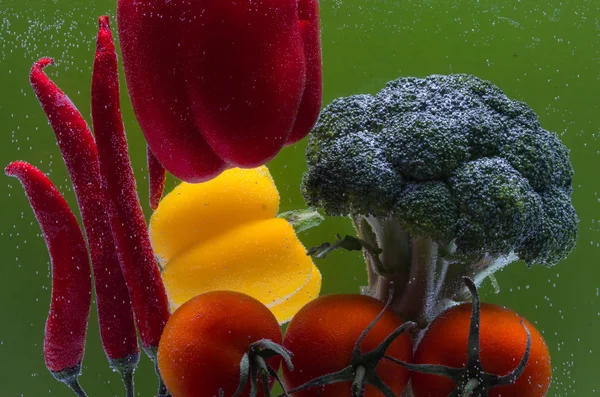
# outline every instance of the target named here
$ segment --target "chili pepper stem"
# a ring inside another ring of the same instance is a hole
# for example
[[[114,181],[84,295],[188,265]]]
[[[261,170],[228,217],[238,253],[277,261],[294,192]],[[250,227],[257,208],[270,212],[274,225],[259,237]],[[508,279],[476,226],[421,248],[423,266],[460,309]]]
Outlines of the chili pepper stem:
[[[134,392],[134,384],[133,375],[134,371],[133,369],[131,370],[125,371],[121,373],[122,379],[125,387],[126,393],[126,397],[134,397],[135,393]]]
[[[154,364],[154,368],[158,379],[158,392],[157,397],[171,397],[171,395],[168,391],[166,386],[160,374],[158,363],[158,348],[155,346],[151,346],[149,347],[144,347],[144,350],[148,356]]]
[[[139,362],[140,358],[140,353],[128,355],[124,358],[120,359],[109,359],[110,364],[113,369],[120,374],[124,384],[126,391],[126,397],[134,397],[134,380],[133,376]]]
[[[79,397],[87,397],[87,395],[81,386],[78,380],[81,373],[81,365],[71,368],[66,369],[62,371],[55,372],[51,371],[52,375],[59,381],[64,383]]]

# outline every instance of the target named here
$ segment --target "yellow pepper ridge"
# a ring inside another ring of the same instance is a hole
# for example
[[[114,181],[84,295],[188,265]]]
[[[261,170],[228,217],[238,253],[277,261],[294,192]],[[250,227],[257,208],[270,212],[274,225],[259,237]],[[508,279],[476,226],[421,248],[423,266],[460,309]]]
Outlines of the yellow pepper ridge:
[[[256,298],[270,308],[281,323],[288,321],[305,304],[318,296],[321,285],[321,275],[298,238],[292,226],[285,220],[276,218],[279,207],[279,194],[266,166],[253,169],[230,169],[213,180],[200,184],[181,184],[162,200],[150,223],[150,235],[154,249],[164,269],[162,275],[172,308],[176,308],[198,294],[215,290],[231,290],[245,293]]]

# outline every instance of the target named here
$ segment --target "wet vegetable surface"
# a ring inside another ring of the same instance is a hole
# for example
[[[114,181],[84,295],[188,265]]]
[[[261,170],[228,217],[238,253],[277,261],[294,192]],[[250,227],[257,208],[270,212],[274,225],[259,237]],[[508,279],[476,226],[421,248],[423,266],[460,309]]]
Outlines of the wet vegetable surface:
[[[384,82],[402,75],[424,76],[431,73],[469,72],[492,81],[513,97],[527,101],[540,115],[544,126],[559,133],[572,152],[575,174],[574,203],[582,220],[580,244],[572,256],[552,271],[515,266],[499,274],[500,296],[492,295],[488,283],[482,292],[486,301],[499,302],[538,322],[536,327],[544,331],[552,354],[556,377],[549,395],[584,395],[596,387],[593,370],[598,348],[594,338],[597,322],[596,260],[598,235],[597,218],[596,176],[598,143],[594,136],[600,124],[594,94],[599,88],[591,66],[597,53],[594,38],[597,33],[594,20],[595,5],[576,1],[567,5],[552,1],[541,5],[488,1],[483,3],[461,2],[443,9],[436,5],[378,3],[370,7],[363,1],[337,3],[324,1],[322,7],[325,66],[325,104],[339,96],[365,92],[375,93]],[[3,50],[0,72],[6,93],[0,97],[6,144],[1,152],[6,164],[15,154],[47,169],[70,203],[75,204],[52,135],[27,85],[27,68],[41,56],[57,54],[60,62],[48,72],[81,108],[83,114],[88,116],[90,59],[96,27],[95,18],[113,7],[112,3],[85,4],[75,1],[64,4],[60,1],[45,6],[43,13],[38,3],[26,2],[2,16],[10,22],[10,29],[2,29],[2,36],[9,39],[0,45]],[[47,258],[37,225],[15,180],[7,180],[8,189],[2,206],[6,221],[1,240],[6,254],[8,276],[1,279],[4,302],[19,296],[23,303],[17,307],[2,307],[2,314],[17,319],[14,327],[0,331],[1,350],[17,358],[3,369],[15,375],[5,386],[10,394],[45,392],[61,395],[63,388],[46,375],[43,363],[33,366],[30,358],[40,353],[40,339],[48,298]],[[363,259],[355,253],[337,253],[321,265],[325,292],[346,292],[365,284]],[[282,210],[297,208],[303,204],[297,188],[304,165],[303,148],[299,146],[285,150],[272,164],[271,170],[283,197]],[[101,393],[120,388],[119,378],[108,371],[101,347],[89,345],[86,355],[87,371],[102,374],[83,378],[88,387]],[[146,206],[145,149],[128,104],[124,99],[124,115],[142,202]],[[332,239],[333,233],[352,231],[347,220],[327,220],[323,230],[313,230],[302,236],[304,245],[311,246]],[[151,377],[150,366],[145,362],[137,375]],[[151,394],[155,385],[140,386],[140,393]],[[90,338],[97,338],[97,327],[91,325]],[[25,292],[20,285],[32,285]],[[174,185],[170,179],[167,190]]]

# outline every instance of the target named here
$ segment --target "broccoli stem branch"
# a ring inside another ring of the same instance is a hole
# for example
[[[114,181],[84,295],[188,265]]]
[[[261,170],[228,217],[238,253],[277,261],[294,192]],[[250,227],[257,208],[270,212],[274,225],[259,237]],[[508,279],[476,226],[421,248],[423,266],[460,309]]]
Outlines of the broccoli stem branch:
[[[391,307],[406,320],[413,321],[424,327],[443,310],[452,305],[469,298],[468,292],[461,281],[462,277],[469,277],[479,284],[486,278],[506,265],[517,259],[515,254],[499,257],[484,255],[468,263],[458,260],[459,256],[455,255],[456,248],[453,244],[441,245],[430,239],[412,236],[392,217],[381,218],[372,216],[353,216],[352,220],[360,238],[375,247],[381,250],[380,255],[363,249],[367,265],[368,283],[366,293],[383,301],[387,300],[390,290],[390,283],[394,282],[394,294]]]
[[[439,278],[439,266],[438,245],[430,239],[425,239],[411,238],[412,258],[410,270],[410,275],[400,299],[393,307],[399,312],[403,318],[410,319],[417,322],[420,326],[426,326],[428,322],[432,317],[432,304],[436,299],[436,288]]]
[[[509,255],[492,258],[483,266],[470,268],[466,274],[469,277],[474,281],[478,287],[484,280],[514,261],[518,260],[518,256],[514,253],[510,253]],[[458,292],[457,295],[458,300],[468,300],[470,295],[466,287],[463,286]]]
[[[387,300],[390,282],[394,283],[396,292],[392,302],[392,308],[402,315],[404,319],[414,321],[425,326],[429,320],[435,316],[434,308],[448,268],[448,262],[438,254],[439,248],[438,244],[429,239],[411,237],[394,218],[379,218],[371,216],[360,216],[351,218],[360,238],[382,250],[381,254],[377,255],[367,252],[363,252],[367,263],[368,279],[368,292],[373,296],[381,300]]]

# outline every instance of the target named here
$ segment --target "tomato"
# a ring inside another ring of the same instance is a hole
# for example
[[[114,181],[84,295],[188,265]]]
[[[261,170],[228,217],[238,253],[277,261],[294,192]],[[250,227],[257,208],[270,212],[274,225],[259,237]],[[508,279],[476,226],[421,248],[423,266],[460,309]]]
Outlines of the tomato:
[[[521,364],[525,366],[512,384],[496,385],[493,380],[489,385],[481,385],[487,392],[486,397],[542,397],[546,395],[551,379],[551,367],[549,351],[543,338],[539,332],[531,323],[511,310],[497,305],[481,304],[479,317],[472,315],[473,305],[479,305],[478,297],[474,294],[473,304],[465,303],[446,310],[433,321],[420,342],[415,353],[414,364],[435,364],[455,368],[461,368],[463,379],[482,379],[498,376],[506,376]],[[455,391],[456,385],[452,379],[443,376],[414,372],[411,376],[411,382],[415,397],[446,397]],[[470,361],[479,362],[477,371],[471,366],[469,374],[468,353],[472,348],[469,344],[470,323],[474,317],[479,331],[479,357]],[[530,334],[530,348],[528,358],[526,350],[528,337],[527,330]]]
[[[406,386],[409,378],[409,371],[383,358],[383,354],[405,361],[412,361],[412,342],[407,332],[394,339],[387,349],[375,351],[389,335],[403,325],[403,321],[398,315],[386,309],[385,305],[380,301],[364,295],[348,294],[323,296],[305,305],[293,318],[285,334],[284,347],[293,353],[294,371],[284,368],[283,373],[285,383],[288,390],[296,388],[313,379],[340,371],[334,383],[304,389],[293,393],[293,397],[346,397],[351,395],[352,382],[356,380],[355,375],[366,369],[364,396],[399,395]],[[359,340],[361,333],[374,322],[374,324],[361,342]],[[388,386],[388,394],[381,394],[381,381]],[[354,351],[358,341],[360,350]],[[379,313],[383,314],[380,319],[376,319]]]
[[[255,365],[257,356],[268,349],[258,350],[255,342],[266,339],[277,344],[281,344],[281,333],[278,322],[269,309],[257,300],[245,294],[229,291],[213,291],[198,296],[185,303],[174,312],[165,328],[159,344],[158,353],[158,365],[160,373],[172,397],[218,397],[220,388],[225,396],[232,396],[240,383],[240,363],[245,354],[250,354],[250,364]],[[265,355],[267,364],[277,371],[281,363],[281,356],[272,356],[270,351]],[[263,385],[259,378],[259,396],[265,396]],[[248,384],[241,396],[248,396],[250,388]]]

